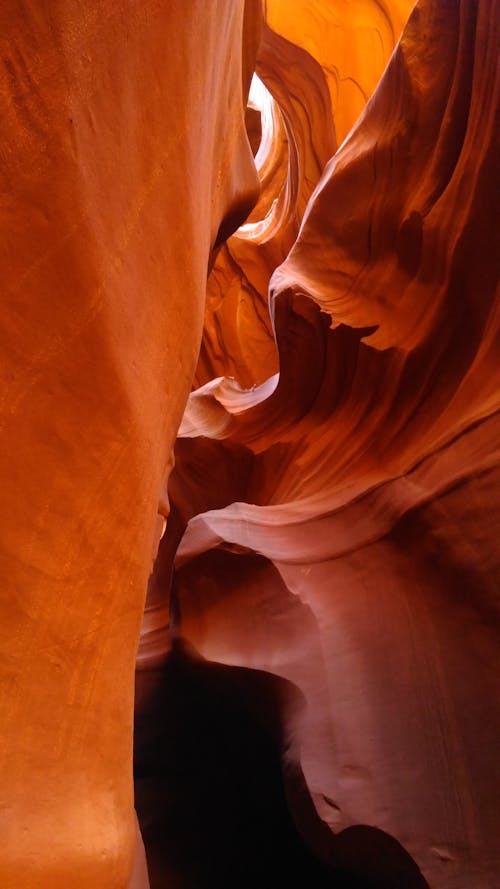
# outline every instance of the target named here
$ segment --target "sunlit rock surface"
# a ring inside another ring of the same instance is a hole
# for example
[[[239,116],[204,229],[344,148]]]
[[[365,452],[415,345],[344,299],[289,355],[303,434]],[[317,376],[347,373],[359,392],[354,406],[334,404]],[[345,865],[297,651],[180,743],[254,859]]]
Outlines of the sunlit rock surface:
[[[499,9],[492,0],[409,0],[112,0],[4,1],[1,10],[1,342],[0,888],[10,889],[369,889],[498,889],[498,592],[499,584],[498,175]],[[135,790],[132,782],[134,670],[136,691]]]
[[[339,869],[366,885],[407,887],[421,878],[397,871],[401,860],[376,846],[393,838],[405,846],[433,889],[494,889],[498,881],[496,746],[498,739],[499,436],[498,311],[498,6],[487,0],[421,0],[411,12],[411,4],[270,2],[256,70],[272,97],[264,98],[260,157],[261,199],[247,222],[221,249],[209,279],[203,342],[193,390],[181,426],[169,491],[174,511],[151,580],[137,672],[139,734],[154,710],[142,694],[152,675],[171,671],[169,631],[188,640],[207,660],[286,679],[303,699],[303,708],[278,708],[289,742],[281,752],[289,813],[311,853],[330,868],[331,886]],[[370,854],[365,836],[342,830],[361,823],[382,829]],[[155,762],[155,741],[138,748],[139,767]],[[157,840],[153,858],[163,858]],[[377,875],[376,860],[388,869]]]
[[[1,216],[1,473],[0,760],[0,886],[4,889],[125,889],[131,876],[135,842],[132,766],[134,666],[147,581],[163,520],[162,486],[193,375],[201,336],[207,269],[219,232],[231,233],[257,199],[257,179],[244,125],[246,98],[254,66],[260,19],[260,4],[235,0],[168,0],[156,3],[83,0],[46,3],[5,0],[0,8],[2,129],[0,138]]]

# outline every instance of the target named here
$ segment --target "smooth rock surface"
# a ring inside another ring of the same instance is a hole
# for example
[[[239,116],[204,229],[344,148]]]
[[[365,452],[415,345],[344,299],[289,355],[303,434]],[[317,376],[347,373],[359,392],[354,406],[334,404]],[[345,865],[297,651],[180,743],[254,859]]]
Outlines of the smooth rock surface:
[[[0,476],[1,480],[0,751],[0,884],[3,889],[125,889],[130,878],[135,844],[132,771],[134,665],[147,581],[166,510],[163,488],[178,427],[192,381],[202,330],[206,279],[211,251],[221,233],[231,234],[256,200],[259,186],[243,120],[260,28],[260,3],[236,0],[147,2],[5,0],[0,9],[2,133],[0,139],[1,212],[0,279],[2,284]]]
[[[498,889],[498,841],[499,446],[498,125],[500,14],[495,0],[131,0],[4,1],[0,13],[1,190],[0,555],[0,889],[149,889],[271,889],[292,885],[320,889]],[[135,668],[135,801],[132,777]]]
[[[220,254],[209,282],[203,345],[196,381],[181,427],[170,491],[178,516],[175,545],[166,537],[163,551],[177,552],[170,617],[177,630],[211,661],[267,671],[292,682],[305,695],[306,713],[289,729],[302,748],[301,765],[317,814],[336,834],[351,825],[366,824],[383,829],[409,850],[433,889],[495,889],[500,871],[497,838],[498,651],[499,521],[498,177],[499,7],[488,0],[420,0],[403,29],[410,8],[391,6],[403,34],[377,87],[361,49],[351,55],[372,96],[355,125],[354,105],[326,121],[324,96],[334,91],[326,54],[336,41],[326,22],[343,8],[345,34],[363,8],[390,21],[389,4],[292,4],[267,4],[268,25],[257,68],[275,99],[282,121],[267,149],[277,174],[274,185],[280,224],[255,225],[259,208]],[[289,798],[290,808],[303,836],[320,855],[324,834],[300,813],[306,803]],[[168,616],[168,588],[155,587],[164,611],[151,609],[148,619],[157,631]],[[301,184],[296,171],[307,169],[302,150],[322,168]],[[326,163],[320,153],[335,133],[340,147]],[[284,183],[273,151],[288,157],[288,177]],[[310,117],[293,116],[293,102],[300,94]],[[266,45],[283,47],[266,70]]]

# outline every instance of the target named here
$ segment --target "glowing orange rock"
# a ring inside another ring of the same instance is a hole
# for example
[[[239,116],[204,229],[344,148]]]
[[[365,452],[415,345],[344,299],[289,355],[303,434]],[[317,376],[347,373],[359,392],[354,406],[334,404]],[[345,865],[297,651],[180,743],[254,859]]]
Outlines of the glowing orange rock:
[[[169,487],[173,508],[151,575],[137,661],[137,803],[150,858],[152,889],[174,881],[195,889],[225,873],[231,889],[265,888],[266,869],[316,889],[329,885],[332,873],[411,889],[425,885],[417,867],[393,838],[405,845],[435,889],[493,889],[496,875],[497,791],[492,776],[496,737],[499,440],[497,196],[495,190],[499,14],[494,0],[420,0],[391,54],[413,5],[409,0],[266,0],[263,30],[259,0],[21,4],[7,0],[2,9],[2,239],[1,565],[4,582],[0,627],[0,889],[145,889],[147,879],[134,814],[131,772],[134,662],[146,587],[168,511],[166,488],[177,430],[176,465]],[[263,120],[243,110],[254,66],[269,92]],[[260,199],[245,123],[263,180]]]
[[[244,109],[258,40],[260,3],[229,0],[122,4],[113,1],[24,5],[6,0],[0,14],[3,51],[0,87],[2,106],[2,224],[1,267],[2,420],[1,449],[3,599],[0,624],[1,728],[0,886],[7,889],[125,889],[131,871],[134,842],[132,735],[134,661],[146,584],[165,505],[158,505],[176,433],[193,375],[201,333],[207,264],[216,239],[243,220],[257,195],[256,175],[244,126]]]
[[[265,0],[266,19],[271,29],[292,43],[306,50],[323,68],[329,87],[338,142],[341,143],[357,120],[375,89],[412,9],[414,0],[338,0]]]
[[[275,672],[297,684],[310,704],[303,728],[303,769],[319,814],[336,830],[357,822],[378,825],[404,842],[434,887],[492,886],[499,862],[495,856],[495,792],[487,763],[492,761],[498,678],[495,667],[498,614],[492,600],[500,575],[498,560],[499,428],[497,196],[495,188],[499,15],[493,2],[421,0],[413,12],[383,78],[357,125],[325,168],[306,209],[296,241],[270,282],[270,306],[279,357],[279,374],[247,392],[233,381],[218,378],[191,395],[177,447],[178,466],[170,489],[187,529],[178,550],[176,584],[180,630],[209,658]],[[254,552],[277,567],[285,588],[269,584],[265,628],[254,632],[252,602],[260,602]],[[241,262],[241,271],[257,280],[258,250]],[[310,611],[308,620],[292,606],[291,593]],[[223,604],[225,571],[234,600]],[[234,326],[220,337],[239,342]],[[207,558],[213,548],[230,550],[225,554]]]

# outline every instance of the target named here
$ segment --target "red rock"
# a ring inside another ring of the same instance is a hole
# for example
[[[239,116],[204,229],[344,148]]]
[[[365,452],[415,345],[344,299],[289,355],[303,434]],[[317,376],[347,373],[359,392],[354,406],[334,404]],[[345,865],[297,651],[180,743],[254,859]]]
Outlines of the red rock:
[[[498,694],[499,385],[498,372],[498,7],[488,0],[408,0],[266,0],[263,28],[259,0],[22,4],[7,0],[2,9],[2,245],[1,569],[4,582],[0,627],[0,889],[144,889],[149,883],[135,818],[132,778],[133,676],[136,668],[135,794],[153,889],[275,889],[280,886],[434,889],[496,889]],[[244,109],[254,68],[268,91],[265,117]]]
[[[124,889],[130,876],[135,839],[132,774],[133,679],[138,634],[157,533],[162,485],[195,367],[202,327],[205,284],[211,250],[221,231],[232,232],[256,200],[256,174],[244,127],[244,110],[259,31],[259,3],[229,0],[146,3],[87,2],[23,3],[7,1],[0,12],[3,63],[1,68],[2,280],[2,427],[1,444],[3,605],[0,624],[1,730],[0,886],[11,889]]]
[[[498,110],[498,12],[491,2],[422,2],[416,6],[380,83],[359,120],[325,168],[310,197],[295,242],[270,279],[270,313],[279,356],[279,375],[266,381],[260,367],[275,375],[278,368],[267,356],[264,335],[239,379],[233,358],[247,345],[247,280],[260,295],[259,314],[266,298],[257,276],[272,265],[267,244],[230,240],[225,254],[234,269],[228,297],[236,311],[212,307],[209,287],[201,381],[205,386],[192,394],[182,426],[170,491],[188,527],[177,551],[176,628],[212,660],[269,671],[295,683],[309,704],[301,728],[289,728],[302,742],[302,768],[318,814],[336,831],[359,822],[376,826],[403,842],[435,889],[493,888],[500,865],[496,852],[496,783],[491,776],[498,727],[498,611],[494,602],[499,580],[498,265],[496,165]],[[207,381],[209,342],[218,323],[218,356],[212,350],[214,375],[231,374],[239,381]],[[256,574],[251,553],[266,558],[282,578],[278,586],[262,566]]]

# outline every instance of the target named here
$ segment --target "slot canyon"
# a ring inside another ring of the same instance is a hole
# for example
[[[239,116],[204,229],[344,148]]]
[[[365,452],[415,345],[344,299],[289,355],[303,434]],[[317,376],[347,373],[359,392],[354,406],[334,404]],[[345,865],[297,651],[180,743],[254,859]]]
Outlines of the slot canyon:
[[[0,889],[497,889],[500,884],[500,588],[499,181],[500,5],[494,0],[2,0],[0,7],[1,408],[0,413]]]

